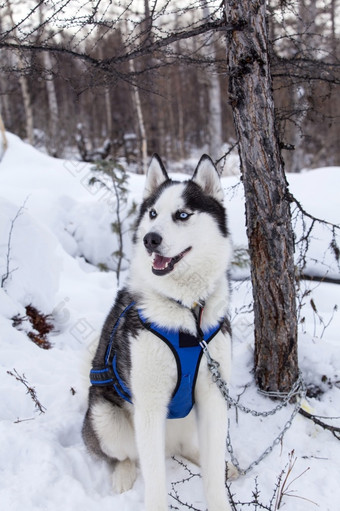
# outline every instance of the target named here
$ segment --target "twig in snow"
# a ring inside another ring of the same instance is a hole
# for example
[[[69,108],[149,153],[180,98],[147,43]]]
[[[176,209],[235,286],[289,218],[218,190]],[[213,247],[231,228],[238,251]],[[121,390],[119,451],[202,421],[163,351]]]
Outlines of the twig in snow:
[[[254,510],[255,511],[263,510],[268,511],[273,511],[272,502],[276,494],[277,489],[279,482],[275,488],[273,497],[269,505],[266,505],[260,502],[260,492],[257,478],[255,478],[255,487],[252,496],[252,500],[247,502],[235,501],[235,494],[232,493],[231,488],[231,483],[227,482],[226,486],[230,504],[233,511],[240,511],[246,507]]]
[[[20,375],[16,370],[17,369],[13,369],[13,372],[9,371],[7,371],[7,373],[23,384],[26,388],[27,390],[27,394],[29,394],[33,401],[35,405],[35,408],[41,413],[39,414],[45,413],[46,409],[39,401],[36,393],[35,388],[29,385],[24,374]]]
[[[15,420],[14,423],[14,424],[18,424],[19,423],[31,421],[35,419],[33,416],[32,418],[22,419],[17,418],[16,422]]]
[[[23,204],[18,210],[14,218],[11,220],[9,233],[8,238],[7,250],[6,259],[6,272],[2,275],[1,282],[1,288],[4,288],[4,285],[7,279],[9,278],[10,274],[17,270],[19,268],[12,269],[10,272],[10,265],[11,247],[12,237],[15,221],[22,215],[25,208],[28,197],[27,197],[24,202]]]
[[[191,504],[187,502],[182,501],[178,491],[177,486],[181,485],[187,482],[196,477],[200,477],[200,474],[192,472],[189,468],[186,463],[173,456],[173,460],[177,462],[185,471],[189,475],[181,480],[173,482],[171,484],[172,489],[169,495],[171,497],[179,504],[181,509],[186,508],[193,511],[202,511]],[[170,505],[170,509],[176,510],[180,508]]]
[[[277,497],[274,510],[279,510],[281,506],[283,497],[293,497],[301,499],[309,502],[319,507],[318,504],[304,497],[298,495],[294,495],[294,490],[291,489],[291,485],[305,474],[310,468],[305,469],[301,474],[289,481],[291,476],[297,459],[294,455],[294,450],[292,450],[289,455],[289,461],[287,471],[285,476],[282,482],[278,488]],[[283,471],[281,476],[283,476],[285,471]]]

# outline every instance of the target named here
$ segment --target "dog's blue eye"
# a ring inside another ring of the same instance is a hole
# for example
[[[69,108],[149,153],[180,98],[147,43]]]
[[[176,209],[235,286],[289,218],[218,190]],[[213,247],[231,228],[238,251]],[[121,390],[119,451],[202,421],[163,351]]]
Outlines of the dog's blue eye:
[[[180,211],[180,210],[176,212],[175,217],[177,220],[181,220],[184,221],[188,219],[191,215],[185,211]]]
[[[152,208],[149,212],[149,218],[152,219],[153,219],[157,217],[157,212],[153,209]]]

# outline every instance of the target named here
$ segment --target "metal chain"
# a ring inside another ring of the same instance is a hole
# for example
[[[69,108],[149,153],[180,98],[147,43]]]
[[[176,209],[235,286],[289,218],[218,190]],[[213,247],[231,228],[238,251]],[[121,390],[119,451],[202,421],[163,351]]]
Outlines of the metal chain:
[[[285,394],[281,393],[268,393],[268,395],[281,398],[283,400],[275,407],[268,411],[261,412],[248,408],[237,401],[230,396],[228,386],[221,376],[218,368],[220,364],[210,356],[206,342],[203,339],[200,344],[207,359],[207,364],[212,376],[212,380],[216,383],[227,403],[242,411],[255,417],[266,417],[274,415],[283,408],[287,406],[290,401],[293,397],[297,397],[294,409],[289,420],[285,424],[282,430],[269,447],[255,460],[245,469],[242,469],[234,453],[228,427],[227,442],[227,449],[230,455],[233,464],[241,475],[245,475],[261,462],[265,457],[273,451],[274,447],[280,443],[283,437],[291,425],[301,406],[301,402],[305,398],[306,390],[304,382],[300,372],[299,376],[289,393]]]

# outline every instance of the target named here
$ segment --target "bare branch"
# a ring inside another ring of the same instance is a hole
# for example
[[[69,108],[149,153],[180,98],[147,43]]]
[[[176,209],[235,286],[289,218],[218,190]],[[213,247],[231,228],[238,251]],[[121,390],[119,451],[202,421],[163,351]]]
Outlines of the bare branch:
[[[2,275],[1,282],[1,288],[4,288],[5,283],[11,273],[17,269],[17,268],[10,271],[11,247],[13,231],[15,223],[19,217],[23,214],[23,209],[24,211],[28,198],[29,197],[27,197],[22,205],[17,212],[14,218],[11,220],[9,233],[8,238],[7,250],[6,259],[6,270],[5,274]]]
[[[216,21],[205,22],[189,30],[185,29],[177,32],[173,32],[162,38],[150,41],[148,44],[144,44],[121,55],[102,60],[91,56],[86,53],[73,50],[57,44],[51,44],[47,45],[39,43],[31,43],[23,44],[20,42],[16,43],[8,42],[5,40],[0,41],[0,48],[34,52],[49,51],[49,52],[66,54],[106,71],[112,71],[112,67],[146,55],[155,55],[163,48],[167,47],[179,41],[193,38],[211,31],[218,32],[223,32],[241,30],[244,24],[227,24],[222,20],[214,20]]]
[[[16,369],[13,369],[13,372],[9,371],[6,373],[13,377],[18,381],[22,383],[26,388],[27,390],[27,394],[29,394],[33,401],[35,405],[35,408],[41,413],[39,414],[45,413],[46,409],[40,402],[37,397],[37,395],[34,387],[30,386],[24,374],[22,375],[19,374]]]
[[[299,411],[300,414],[307,418],[311,420],[317,425],[321,427],[325,430],[329,431],[333,434],[336,439],[340,440],[340,427],[336,427],[326,423],[322,421],[318,418],[318,416],[311,414],[303,409],[301,408]]]
[[[332,223],[314,216],[306,211],[301,204],[294,196],[291,192],[288,192],[287,195],[288,200],[296,204],[298,208],[303,214],[305,216],[309,218],[314,222],[318,222],[333,228],[334,229],[339,229],[340,231],[340,225]]]

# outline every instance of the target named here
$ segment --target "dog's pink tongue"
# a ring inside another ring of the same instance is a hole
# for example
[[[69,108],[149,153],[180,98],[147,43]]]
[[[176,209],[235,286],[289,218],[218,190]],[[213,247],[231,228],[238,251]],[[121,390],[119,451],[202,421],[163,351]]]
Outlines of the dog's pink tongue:
[[[162,270],[166,268],[168,264],[171,260],[172,259],[168,257],[164,257],[158,254],[155,254],[153,261],[153,268],[157,270]]]

